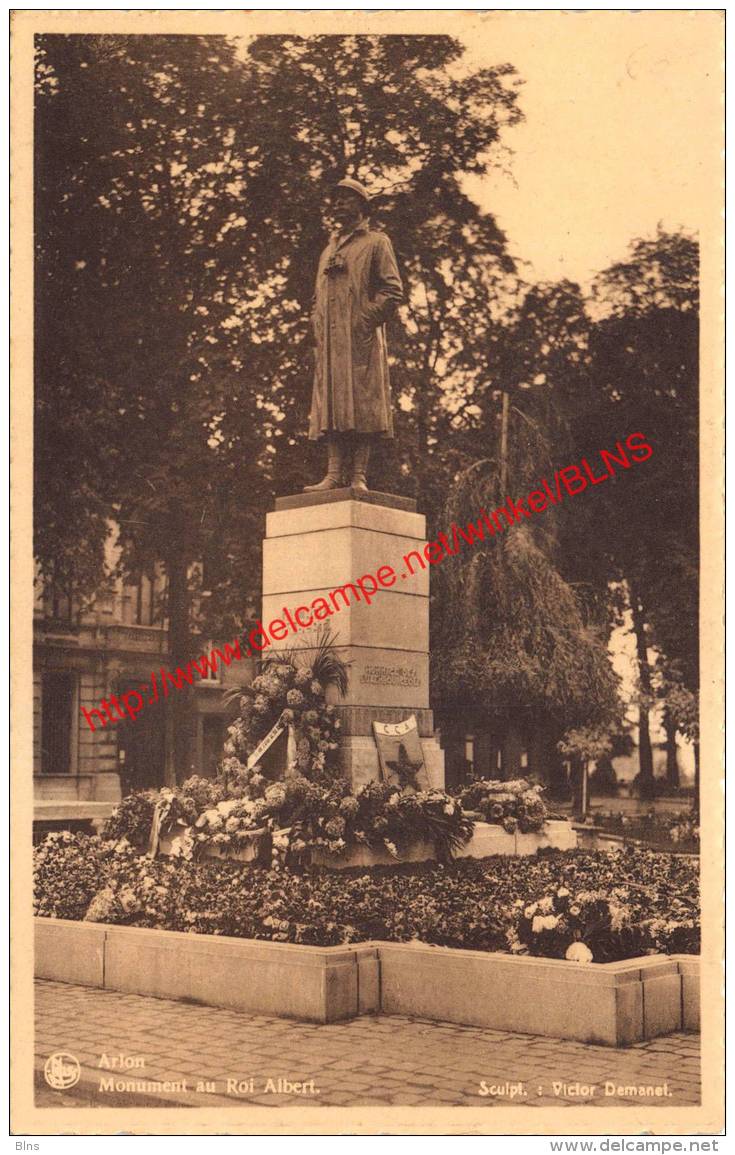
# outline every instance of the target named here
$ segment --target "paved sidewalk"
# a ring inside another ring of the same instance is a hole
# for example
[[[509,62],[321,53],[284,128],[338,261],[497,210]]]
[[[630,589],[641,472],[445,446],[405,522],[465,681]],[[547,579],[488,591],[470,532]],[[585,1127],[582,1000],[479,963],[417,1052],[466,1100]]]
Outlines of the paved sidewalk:
[[[646,1104],[655,1107],[697,1105],[700,1098],[699,1036],[682,1033],[619,1049],[395,1016],[367,1016],[337,1024],[311,1024],[40,980],[36,985],[36,1074],[38,1106],[227,1105],[356,1105],[573,1106],[584,1102],[597,1106]],[[69,1090],[51,1090],[43,1076],[48,1056],[60,1051],[73,1053],[82,1068],[79,1082]],[[617,1093],[620,1088],[666,1087],[660,1098]],[[616,1094],[605,1094],[605,1083],[613,1085]]]

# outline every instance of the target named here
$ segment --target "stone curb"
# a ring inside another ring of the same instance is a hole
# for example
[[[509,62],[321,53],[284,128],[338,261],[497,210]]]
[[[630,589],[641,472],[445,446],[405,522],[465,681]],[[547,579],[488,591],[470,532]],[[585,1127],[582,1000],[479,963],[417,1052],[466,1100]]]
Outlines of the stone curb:
[[[679,1030],[699,1030],[699,959],[695,956],[652,956],[606,964],[577,964],[560,960],[462,950],[416,943],[367,942],[350,946],[318,947],[43,918],[35,919],[35,973],[38,978],[227,1008],[247,1013],[328,1023],[372,1013],[393,1014],[619,1047]]]

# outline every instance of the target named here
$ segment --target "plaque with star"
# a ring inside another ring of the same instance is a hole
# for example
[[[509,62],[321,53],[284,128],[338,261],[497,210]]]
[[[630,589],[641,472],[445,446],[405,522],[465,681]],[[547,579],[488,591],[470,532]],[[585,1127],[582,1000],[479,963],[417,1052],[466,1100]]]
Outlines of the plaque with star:
[[[415,715],[399,723],[382,723],[374,721],[372,725],[378,751],[382,780],[390,784],[398,786],[403,790],[409,792],[421,791],[429,789],[429,782]]]

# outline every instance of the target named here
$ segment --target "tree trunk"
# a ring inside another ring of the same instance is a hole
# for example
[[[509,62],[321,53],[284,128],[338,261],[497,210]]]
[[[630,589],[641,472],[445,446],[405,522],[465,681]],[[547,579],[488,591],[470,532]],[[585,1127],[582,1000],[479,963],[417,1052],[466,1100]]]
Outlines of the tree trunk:
[[[637,655],[639,682],[639,763],[640,778],[639,782],[641,798],[651,799],[654,795],[654,777],[652,748],[650,735],[649,706],[651,691],[651,671],[648,659],[648,649],[643,608],[632,588],[630,596]]]
[[[168,623],[169,665],[170,672],[175,675],[178,667],[185,671],[191,655],[189,612],[188,561],[181,553],[175,553],[166,562],[168,581],[167,608]],[[178,689],[169,682],[166,701],[165,746],[165,783],[172,787],[187,775],[189,768],[189,715],[192,705],[191,687],[182,679],[182,688]]]
[[[677,729],[667,710],[664,712],[663,724],[666,735],[666,775],[668,786],[678,789],[680,782],[680,777],[678,761],[678,751],[676,741]]]
[[[530,769],[539,776],[548,789],[550,797],[560,801],[568,798],[569,787],[566,773],[561,756],[557,749],[557,741],[560,736],[548,722],[539,722],[533,725],[530,743],[529,759]]]
[[[514,722],[509,722],[505,734],[502,745],[502,778],[506,781],[521,777],[521,765],[522,739],[520,730]]]
[[[589,784],[588,765],[587,761],[575,755],[572,761],[571,775],[573,796],[573,813],[575,817],[581,820],[585,819],[589,810]]]

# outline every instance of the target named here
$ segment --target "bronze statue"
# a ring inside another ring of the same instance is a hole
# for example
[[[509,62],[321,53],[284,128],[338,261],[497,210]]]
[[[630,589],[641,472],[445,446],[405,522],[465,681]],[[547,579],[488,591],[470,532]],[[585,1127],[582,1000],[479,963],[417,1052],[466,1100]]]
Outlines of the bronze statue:
[[[312,319],[316,345],[316,357],[309,434],[311,440],[327,439],[328,465],[326,476],[317,485],[305,486],[305,491],[325,491],[343,485],[342,472],[348,447],[353,449],[352,488],[367,493],[367,469],[372,441],[376,438],[393,438],[393,421],[384,323],[403,298],[403,288],[391,242],[384,233],[369,226],[369,193],[359,181],[347,177],[337,184],[333,210],[340,224],[321,256],[317,272]]]

